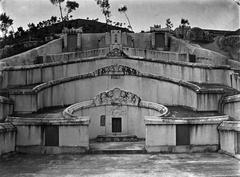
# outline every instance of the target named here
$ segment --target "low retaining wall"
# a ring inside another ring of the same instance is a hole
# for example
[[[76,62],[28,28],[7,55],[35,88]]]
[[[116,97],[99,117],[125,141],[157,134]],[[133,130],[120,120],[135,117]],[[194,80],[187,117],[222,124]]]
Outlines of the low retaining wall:
[[[0,123],[0,157],[3,154],[11,152],[14,152],[15,150],[15,142],[16,138],[15,140],[16,134],[16,127],[14,126],[10,123]]]
[[[5,62],[7,66],[16,66],[27,65],[31,65],[35,63],[36,57],[41,56],[45,57],[48,54],[52,54],[61,53],[62,51],[62,38],[58,39],[51,41],[48,43],[41,46],[19,54],[11,57],[6,58],[1,60],[1,62]]]
[[[220,104],[220,108],[221,110],[224,114],[228,114],[229,116],[235,120],[240,120],[240,94],[236,95],[230,96],[228,96],[223,99]]]
[[[197,62],[200,63],[210,64],[217,65],[226,65],[228,60],[227,57],[219,53],[203,48],[202,47],[198,45],[194,45],[188,42],[178,38],[171,36],[171,41],[170,50],[174,52],[183,53],[188,53],[196,56]]]
[[[225,121],[218,127],[220,135],[220,152],[222,152],[240,159],[240,121]]]
[[[80,59],[96,57],[97,58],[106,57],[106,56],[110,49],[108,47],[106,48],[101,48],[89,50],[82,51],[76,52],[72,52],[56,54],[47,55],[44,63],[59,62],[65,62],[72,61]]]
[[[13,108],[14,102],[11,100],[7,98],[0,96],[0,122],[4,122],[4,121],[8,115],[12,114],[13,112]]]
[[[228,59],[227,61],[227,65],[228,65],[232,68],[239,70],[240,66],[240,61],[232,60],[233,59]]]
[[[49,118],[51,119],[43,118],[35,118],[33,119],[29,118],[25,118],[9,117],[8,121],[12,122],[17,128],[16,144],[16,152],[33,153],[51,154],[66,153],[82,153],[86,152],[89,148],[89,135],[88,131],[89,119],[88,117],[79,117],[75,119],[67,119],[55,118],[57,119]]]
[[[228,116],[219,116],[213,117],[183,118],[179,119],[173,118],[164,118],[160,119],[156,117],[152,116],[145,116],[146,134],[146,150],[149,152],[197,152],[212,151],[214,152],[218,150],[219,146],[219,136],[217,128],[220,123],[224,120],[228,120]]]
[[[141,57],[147,59],[159,60],[166,61],[180,61],[187,62],[189,61],[189,57],[188,54],[182,54],[174,52],[164,51],[150,50],[134,48],[130,48],[124,47],[123,50],[128,56],[133,57]]]

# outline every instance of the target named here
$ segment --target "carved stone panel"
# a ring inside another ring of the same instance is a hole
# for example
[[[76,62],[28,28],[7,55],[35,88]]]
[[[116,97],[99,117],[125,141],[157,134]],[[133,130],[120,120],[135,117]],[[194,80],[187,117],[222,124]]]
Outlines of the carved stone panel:
[[[135,69],[131,68],[127,66],[121,65],[115,64],[117,65],[106,66],[108,67],[101,68],[95,71],[94,74],[98,76],[102,75],[113,74],[129,75],[138,75],[141,73]]]
[[[122,90],[118,89],[120,88],[115,88],[115,89],[101,93],[94,98],[94,102],[96,106],[101,105],[133,105],[138,106],[141,100],[138,96],[130,92],[129,92]]]

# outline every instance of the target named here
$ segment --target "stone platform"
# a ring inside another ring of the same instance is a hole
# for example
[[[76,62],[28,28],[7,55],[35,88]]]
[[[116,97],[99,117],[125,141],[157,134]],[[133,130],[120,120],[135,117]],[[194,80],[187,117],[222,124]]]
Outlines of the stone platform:
[[[194,153],[192,154],[115,154],[81,155],[23,155],[19,154],[1,159],[0,162],[0,177],[27,177],[29,176],[34,177],[56,177],[80,177],[138,177],[240,177],[240,162],[237,160],[226,155],[215,153]]]

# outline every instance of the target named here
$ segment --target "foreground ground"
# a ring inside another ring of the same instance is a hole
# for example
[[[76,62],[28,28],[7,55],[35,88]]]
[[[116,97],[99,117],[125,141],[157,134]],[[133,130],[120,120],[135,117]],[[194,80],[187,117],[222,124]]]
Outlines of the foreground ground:
[[[231,176],[233,177],[240,176],[240,162],[238,160],[222,154],[212,153],[201,154],[196,153],[192,154],[113,154],[91,155],[46,155],[42,156],[38,155],[15,155],[1,159],[0,162],[0,177],[10,177],[18,176],[22,177],[35,176],[78,176],[101,177],[122,177],[120,176],[129,177],[157,177],[161,176],[166,177],[179,177],[218,176]]]

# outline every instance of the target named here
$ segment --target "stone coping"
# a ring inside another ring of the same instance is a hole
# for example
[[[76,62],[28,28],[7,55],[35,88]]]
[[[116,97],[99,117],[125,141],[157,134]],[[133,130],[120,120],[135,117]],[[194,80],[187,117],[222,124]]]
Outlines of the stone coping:
[[[229,116],[227,115],[223,115],[225,116],[216,116],[202,117],[182,118],[178,117],[170,118],[168,117],[159,119],[158,117],[154,116],[145,116],[145,120],[144,120],[146,125],[169,125],[186,124],[203,124],[201,125],[210,124],[219,124],[224,121],[229,119]]]
[[[13,100],[10,99],[2,96],[0,96],[0,104],[14,104]]]
[[[6,121],[10,122],[15,125],[23,125],[21,126],[28,125],[56,125],[63,126],[68,125],[77,126],[81,125],[84,126],[88,126],[90,122],[89,117],[85,116],[81,116],[77,117],[70,119],[72,118],[67,119],[61,118],[29,118],[17,117],[13,117],[9,116]]]
[[[13,66],[3,66],[2,71],[14,71],[25,70],[38,69],[55,66],[70,64],[77,63],[85,62],[89,62],[99,60],[108,59],[106,56],[108,55],[104,56],[86,57],[85,58],[70,60],[66,59],[62,61],[47,63],[31,65]],[[144,61],[149,62],[167,64],[172,65],[176,65],[190,67],[194,68],[213,69],[218,69],[231,70],[231,67],[227,65],[221,65],[217,66],[209,64],[196,63],[192,63],[180,61],[168,61],[156,59],[149,59],[142,57],[134,56],[130,56],[124,52],[124,54],[128,57],[122,57],[123,59]],[[69,53],[65,53],[48,55],[46,56],[68,55],[71,55],[79,53],[80,52],[67,52]],[[97,50],[106,49],[108,48],[101,48],[99,49],[87,50],[86,52]],[[146,50],[144,49],[139,49],[142,50]],[[83,52],[85,51],[81,51],[80,53]],[[158,52],[162,52],[160,51],[155,51]],[[111,59],[111,58],[112,57],[108,58]]]
[[[115,89],[105,92],[101,93],[98,95],[92,100],[82,102],[74,104],[66,108],[63,112],[63,116],[66,118],[73,118],[78,117],[73,113],[75,112],[83,109],[101,106],[121,105],[126,106],[130,106],[143,108],[152,109],[159,112],[158,113],[158,114],[154,116],[160,117],[165,116],[168,114],[168,108],[160,104],[141,100],[139,97],[132,93],[121,90],[119,88],[115,88]],[[103,97],[104,100],[99,101],[99,97],[102,97],[102,95],[107,95]],[[126,95],[127,96],[122,96],[122,95]],[[109,93],[111,93],[110,97]]]
[[[54,56],[58,56],[62,57],[67,56],[67,58],[60,61],[53,62],[49,62],[38,64],[27,65],[15,66],[10,66],[4,65],[2,69],[0,70],[5,71],[13,71],[24,70],[39,69],[49,67],[62,65],[76,63],[80,63],[85,61],[85,62],[90,60],[91,61],[97,60],[99,59],[106,58],[107,52],[104,56],[98,55],[100,56],[87,57],[79,58],[79,56],[77,56],[75,57],[80,59],[75,59],[71,60],[71,58],[69,61],[69,56],[74,55],[79,55],[85,53],[89,53],[95,51],[108,50],[109,52],[109,48],[98,48],[100,49],[95,49],[83,51],[73,52],[69,52],[58,54],[52,54],[46,55],[46,59],[48,57]]]
[[[152,52],[153,54],[153,52],[167,54],[177,54],[175,55],[179,54],[179,53],[171,51],[163,51],[155,50],[145,49],[137,48],[127,47],[123,47],[123,51],[126,50],[131,50],[148,52]]]
[[[240,102],[240,94],[235,94],[237,95],[227,96],[222,100],[222,102],[223,104],[235,102]]]
[[[223,130],[229,131],[233,131],[240,132],[240,121],[223,121],[218,128],[220,130],[225,131]]]
[[[16,127],[11,123],[0,123],[0,133],[13,132],[17,131]]]

